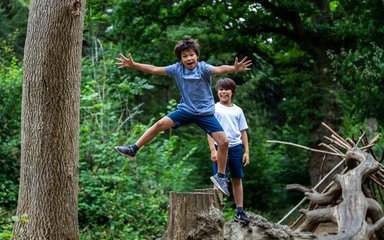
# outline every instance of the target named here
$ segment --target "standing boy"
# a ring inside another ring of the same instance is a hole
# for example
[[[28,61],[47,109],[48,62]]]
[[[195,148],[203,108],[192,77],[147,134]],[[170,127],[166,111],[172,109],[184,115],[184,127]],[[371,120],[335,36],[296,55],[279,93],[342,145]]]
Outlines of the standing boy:
[[[245,166],[249,164],[249,157],[248,138],[246,130],[248,127],[244,114],[241,108],[232,103],[232,97],[236,89],[236,84],[231,78],[225,78],[219,80],[216,85],[217,93],[219,101],[215,106],[215,116],[223,128],[229,140],[227,164],[226,171],[229,169],[231,177],[232,187],[236,208],[235,220],[247,224],[251,221],[243,210],[243,190],[242,179],[244,175],[243,172],[243,164]],[[218,157],[217,146],[218,146],[217,142],[208,135],[208,141],[211,153],[211,158],[213,165],[214,174],[216,174],[218,170],[217,157]]]
[[[249,70],[252,63],[246,57],[238,63],[237,57],[233,66],[228,65],[216,66],[209,65],[203,61],[198,61],[200,53],[200,47],[198,41],[188,36],[176,43],[174,50],[179,62],[165,67],[158,67],[153,65],[134,62],[130,53],[126,58],[123,54],[119,54],[118,62],[119,68],[133,68],[143,72],[159,75],[167,75],[175,79],[182,96],[181,100],[176,110],[168,114],[153,125],[141,136],[135,144],[124,146],[116,146],[115,150],[126,157],[133,158],[139,149],[153,139],[160,132],[168,129],[182,126],[191,123],[195,123],[215,140],[218,145],[217,159],[218,167],[218,173],[211,177],[211,181],[225,194],[229,196],[225,174],[225,170],[228,146],[228,140],[221,126],[214,116],[214,98],[211,90],[212,76],[215,75],[224,74]]]

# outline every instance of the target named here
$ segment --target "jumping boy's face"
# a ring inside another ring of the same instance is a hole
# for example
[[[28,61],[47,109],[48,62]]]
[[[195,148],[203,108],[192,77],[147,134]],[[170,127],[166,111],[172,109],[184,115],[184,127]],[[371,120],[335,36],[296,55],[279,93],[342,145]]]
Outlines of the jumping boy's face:
[[[233,94],[231,89],[229,89],[219,88],[217,92],[217,94],[219,98],[221,104],[226,105],[231,105],[232,101],[231,103],[232,96]]]
[[[196,67],[198,59],[198,57],[193,49],[189,49],[181,52],[181,61],[182,63],[186,68],[191,70],[192,69]]]

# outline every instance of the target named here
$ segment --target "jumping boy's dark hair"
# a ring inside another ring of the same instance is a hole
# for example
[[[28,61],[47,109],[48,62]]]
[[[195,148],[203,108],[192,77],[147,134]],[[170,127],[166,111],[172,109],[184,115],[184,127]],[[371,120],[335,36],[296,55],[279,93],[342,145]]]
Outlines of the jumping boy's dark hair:
[[[221,89],[232,90],[232,94],[234,94],[236,89],[236,84],[232,79],[228,78],[222,78],[224,79],[219,79],[216,84],[216,88],[217,90]]]
[[[188,36],[184,36],[183,39],[177,42],[174,49],[176,55],[179,60],[181,60],[181,53],[186,50],[192,49],[196,54],[198,57],[200,54],[200,46],[198,42],[198,40],[191,38],[193,37]]]

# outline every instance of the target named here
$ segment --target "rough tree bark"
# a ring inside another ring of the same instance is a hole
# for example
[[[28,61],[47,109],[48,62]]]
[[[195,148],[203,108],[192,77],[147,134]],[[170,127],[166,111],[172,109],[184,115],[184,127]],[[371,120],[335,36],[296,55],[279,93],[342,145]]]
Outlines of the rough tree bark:
[[[224,217],[220,209],[222,208],[218,191],[213,189],[202,189],[191,192],[185,192],[181,193],[175,192],[170,192],[170,203],[168,209],[168,227],[162,239],[165,240],[197,240],[199,239],[210,240],[224,239],[224,233],[223,229],[224,225]]]
[[[78,202],[79,115],[80,95],[81,57],[85,0],[64,0],[60,1],[46,0],[32,0],[30,6],[24,60],[24,75],[22,105],[20,185],[17,212],[17,216],[26,216],[29,221],[20,221],[15,224],[13,232],[15,239],[79,239],[77,210]]]

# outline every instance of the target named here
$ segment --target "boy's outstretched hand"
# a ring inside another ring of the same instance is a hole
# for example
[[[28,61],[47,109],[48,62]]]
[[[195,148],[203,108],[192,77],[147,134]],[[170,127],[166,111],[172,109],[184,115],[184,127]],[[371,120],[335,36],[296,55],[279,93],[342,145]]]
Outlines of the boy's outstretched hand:
[[[250,66],[252,65],[252,61],[251,60],[247,60],[247,57],[244,57],[239,63],[238,60],[238,56],[237,58],[236,56],[234,65],[236,72],[240,72],[244,71],[251,70]]]
[[[122,54],[119,54],[120,57],[115,59],[118,60],[118,63],[116,63],[118,66],[118,68],[122,68],[124,67],[128,68],[133,66],[134,62],[130,53],[129,52],[128,57],[126,57]]]

